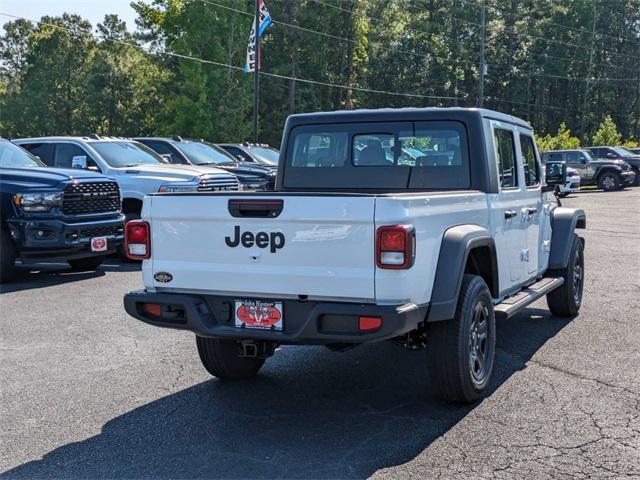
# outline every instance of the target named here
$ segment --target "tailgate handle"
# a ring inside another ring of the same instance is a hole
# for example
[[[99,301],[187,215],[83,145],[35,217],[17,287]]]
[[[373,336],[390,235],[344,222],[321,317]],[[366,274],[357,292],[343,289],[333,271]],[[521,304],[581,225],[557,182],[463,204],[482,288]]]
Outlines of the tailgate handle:
[[[255,200],[244,199],[240,200],[228,200],[228,208],[229,212],[233,217],[240,218],[274,218],[279,216],[283,209],[283,200]]]

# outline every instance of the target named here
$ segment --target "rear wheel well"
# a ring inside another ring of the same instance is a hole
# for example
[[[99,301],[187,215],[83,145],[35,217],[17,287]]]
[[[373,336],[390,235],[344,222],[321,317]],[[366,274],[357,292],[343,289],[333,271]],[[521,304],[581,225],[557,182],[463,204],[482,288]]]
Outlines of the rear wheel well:
[[[499,291],[497,265],[495,255],[495,251],[489,246],[478,246],[471,249],[468,254],[464,272],[466,274],[478,275],[482,277],[487,285],[493,297],[497,299]]]
[[[122,202],[122,211],[125,215],[128,214],[133,214],[140,215],[142,208],[142,201],[138,199],[132,198],[125,198]]]

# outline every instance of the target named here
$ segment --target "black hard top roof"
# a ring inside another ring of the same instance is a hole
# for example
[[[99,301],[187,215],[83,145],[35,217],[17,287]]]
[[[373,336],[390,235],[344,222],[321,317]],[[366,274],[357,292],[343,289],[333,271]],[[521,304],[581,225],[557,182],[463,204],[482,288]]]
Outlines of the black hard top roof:
[[[456,120],[465,122],[488,118],[523,127],[529,129],[533,129],[528,122],[514,116],[487,109],[452,107],[445,108],[435,107],[427,107],[425,108],[391,108],[348,110],[325,112],[320,112],[297,114],[292,115],[287,119],[290,127],[298,125],[320,123],[380,122],[385,121],[410,121],[433,120]]]

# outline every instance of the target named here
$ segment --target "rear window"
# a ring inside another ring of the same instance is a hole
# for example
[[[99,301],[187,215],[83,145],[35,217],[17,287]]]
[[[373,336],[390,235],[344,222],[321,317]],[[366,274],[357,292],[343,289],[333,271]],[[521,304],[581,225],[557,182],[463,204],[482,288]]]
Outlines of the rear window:
[[[295,127],[289,137],[283,185],[288,188],[338,189],[386,189],[391,190],[414,189],[464,189],[470,187],[469,157],[466,130],[462,122],[424,121],[420,122],[393,122],[378,124],[356,123],[352,124],[310,125]]]

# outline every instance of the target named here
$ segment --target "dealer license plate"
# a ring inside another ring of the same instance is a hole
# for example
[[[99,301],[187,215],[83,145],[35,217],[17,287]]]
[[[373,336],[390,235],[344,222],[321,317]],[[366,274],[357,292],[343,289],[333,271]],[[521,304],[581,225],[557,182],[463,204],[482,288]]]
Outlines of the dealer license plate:
[[[95,237],[91,238],[90,245],[91,243],[91,251],[94,252],[100,252],[107,251],[108,244],[107,239],[107,237],[102,236],[104,237]]]
[[[283,330],[283,306],[282,302],[265,301],[255,300],[235,300],[235,327],[242,328],[263,329],[281,331]]]

